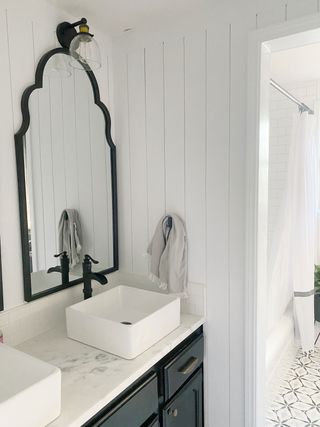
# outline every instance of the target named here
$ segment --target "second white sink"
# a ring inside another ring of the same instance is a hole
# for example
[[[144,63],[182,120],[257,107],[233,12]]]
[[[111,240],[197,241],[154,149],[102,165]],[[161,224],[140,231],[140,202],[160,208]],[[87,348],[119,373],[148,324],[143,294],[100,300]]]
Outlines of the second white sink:
[[[29,427],[42,427],[48,424],[60,415],[61,405],[61,374],[60,369],[15,349],[0,343],[0,426]]]
[[[133,359],[156,343],[180,325],[180,298],[175,296],[163,294],[125,286],[118,286],[96,296],[66,308],[67,331],[68,337],[127,359]]]

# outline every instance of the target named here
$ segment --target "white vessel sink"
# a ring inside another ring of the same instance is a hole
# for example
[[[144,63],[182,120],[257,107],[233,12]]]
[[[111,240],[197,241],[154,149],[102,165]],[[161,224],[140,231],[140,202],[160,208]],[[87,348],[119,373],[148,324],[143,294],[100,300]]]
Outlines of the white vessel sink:
[[[15,349],[0,343],[0,426],[28,427],[44,427],[60,415],[61,407],[61,374],[60,369]]]
[[[68,337],[127,359],[132,359],[139,355],[180,325],[180,298],[175,296],[163,294],[125,286],[118,286],[94,297],[66,308],[67,330]]]

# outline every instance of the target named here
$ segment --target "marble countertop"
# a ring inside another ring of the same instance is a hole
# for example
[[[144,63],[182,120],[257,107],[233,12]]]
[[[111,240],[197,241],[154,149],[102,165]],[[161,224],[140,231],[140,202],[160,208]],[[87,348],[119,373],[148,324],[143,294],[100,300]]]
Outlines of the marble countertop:
[[[17,346],[18,349],[60,368],[62,372],[62,406],[61,415],[54,421],[50,423],[50,427],[79,427],[104,407],[180,343],[204,323],[204,318],[197,316],[182,313],[180,326],[148,350],[133,360],[126,360],[105,352],[69,339],[66,335],[65,325],[40,335]]]

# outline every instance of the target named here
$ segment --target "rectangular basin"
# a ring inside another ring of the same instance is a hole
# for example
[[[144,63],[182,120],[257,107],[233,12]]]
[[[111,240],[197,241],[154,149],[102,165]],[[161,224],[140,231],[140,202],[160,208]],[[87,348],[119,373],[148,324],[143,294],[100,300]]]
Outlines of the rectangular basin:
[[[156,343],[180,325],[180,297],[168,295],[125,286],[118,286],[91,298],[66,308],[67,333],[70,338],[119,356],[128,359],[133,359]]]
[[[4,344],[0,344],[0,426],[28,427],[44,427],[60,415],[61,407],[61,374],[60,369]]]

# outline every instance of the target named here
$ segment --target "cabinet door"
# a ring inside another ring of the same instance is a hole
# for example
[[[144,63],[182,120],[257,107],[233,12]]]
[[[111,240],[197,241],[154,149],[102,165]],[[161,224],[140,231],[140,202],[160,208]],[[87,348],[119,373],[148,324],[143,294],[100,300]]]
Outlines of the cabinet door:
[[[142,427],[160,427],[160,424],[158,415],[154,415],[153,417],[141,426]]]
[[[180,391],[165,407],[163,411],[163,423],[164,427],[203,427],[203,378],[202,367]]]

